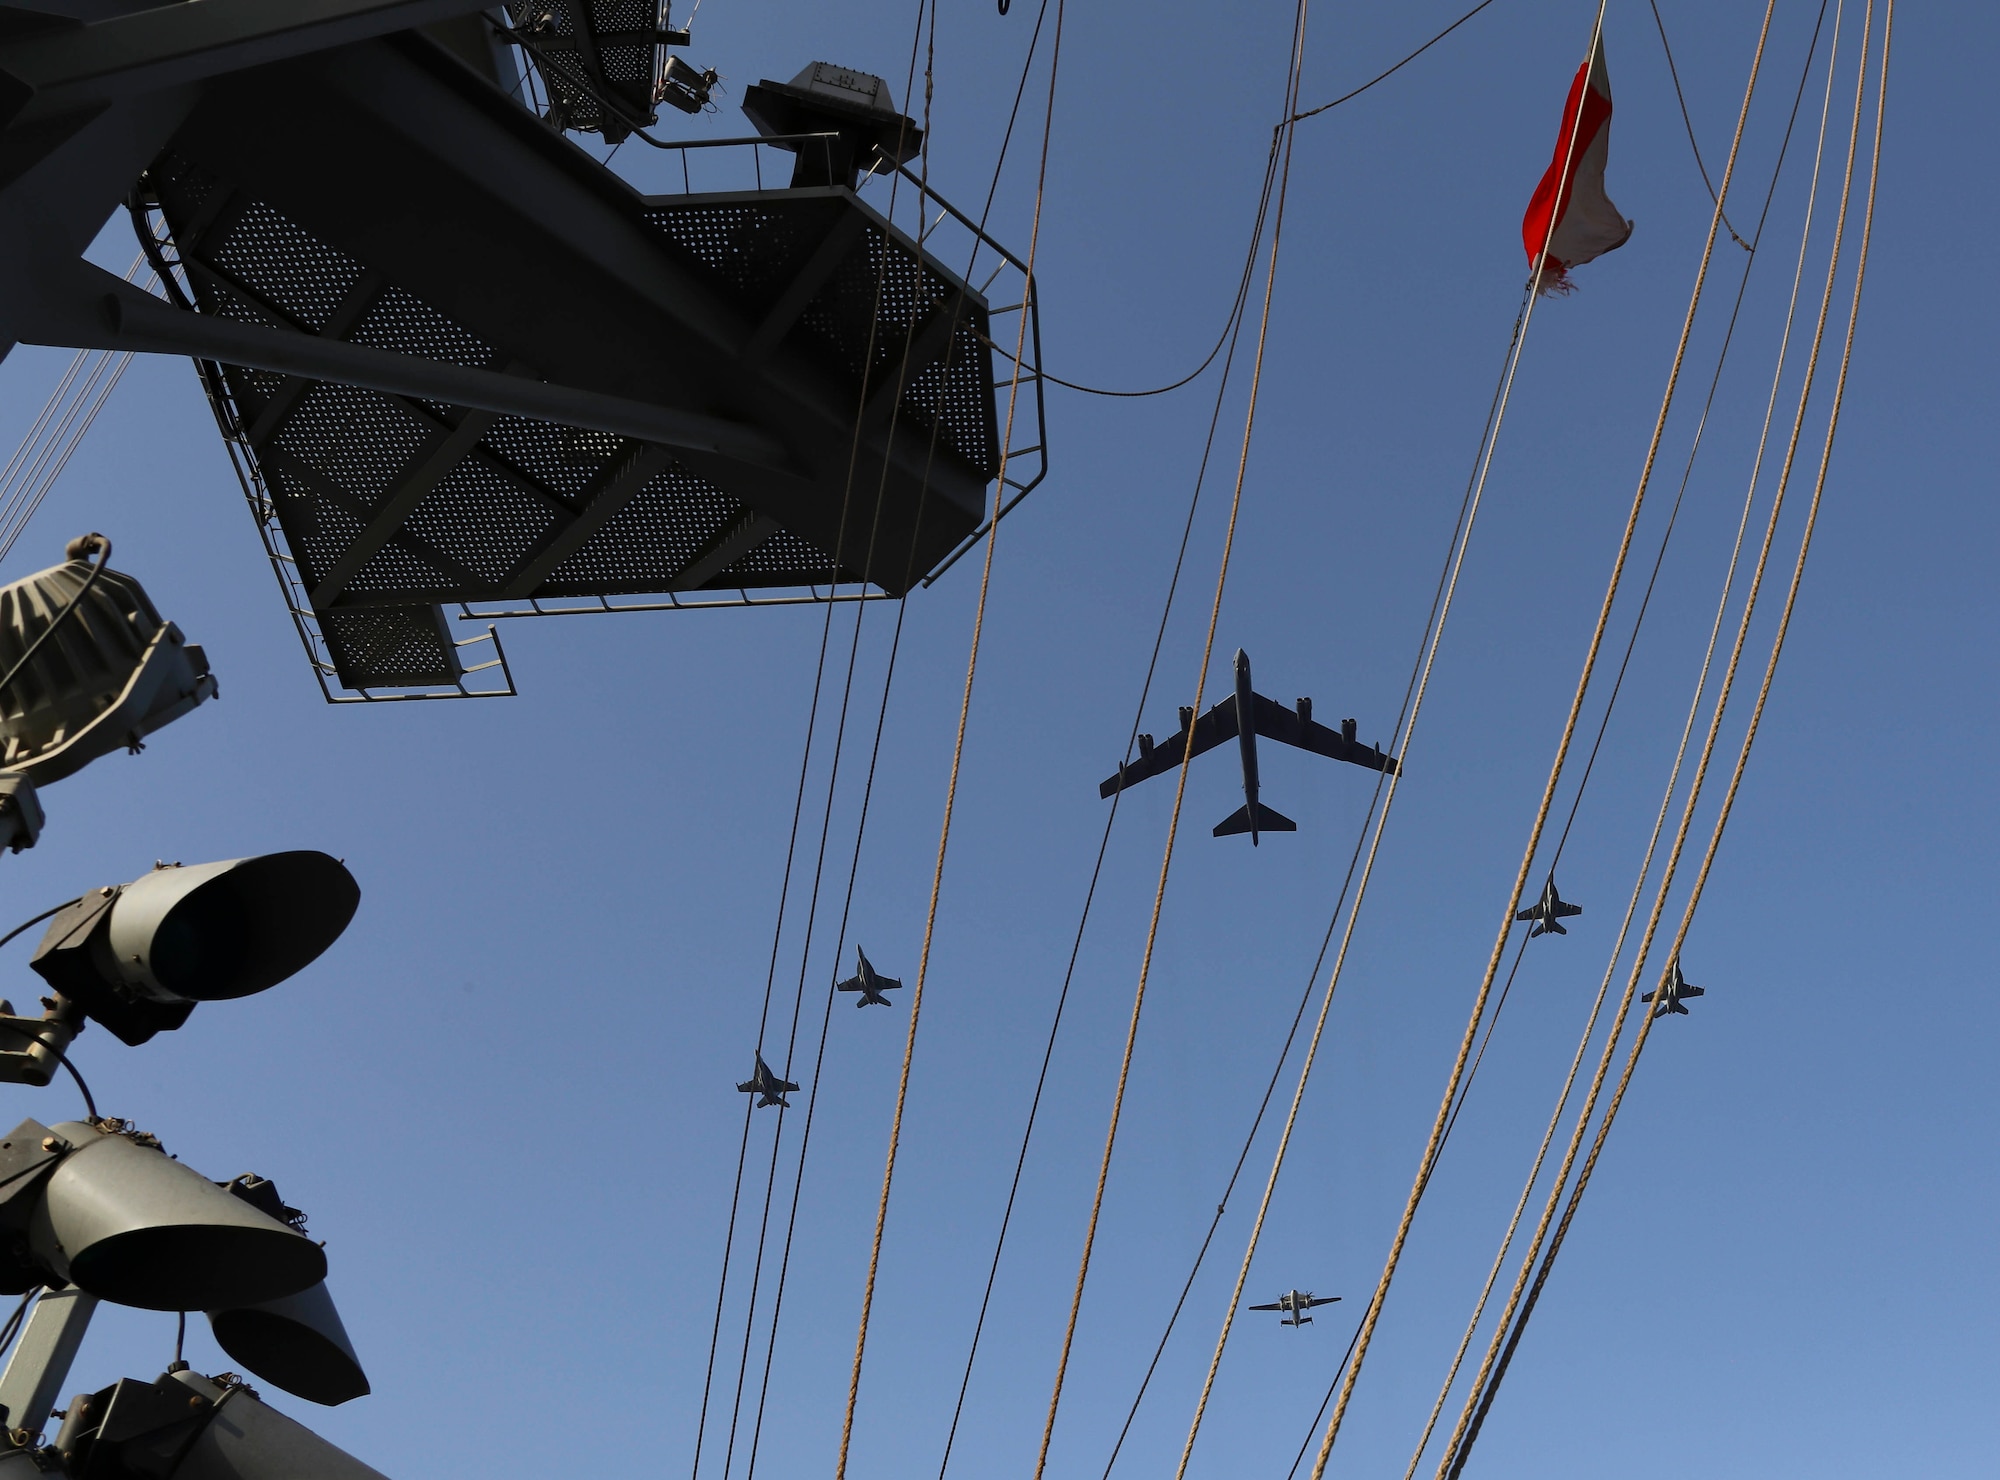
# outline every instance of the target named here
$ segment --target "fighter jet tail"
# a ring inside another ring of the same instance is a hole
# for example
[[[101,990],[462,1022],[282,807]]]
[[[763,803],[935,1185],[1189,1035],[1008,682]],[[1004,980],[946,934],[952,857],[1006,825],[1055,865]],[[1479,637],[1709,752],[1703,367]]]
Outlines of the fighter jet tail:
[[[1298,830],[1296,823],[1259,802],[1256,809],[1256,828],[1260,831],[1289,832]],[[1213,835],[1218,837],[1249,833],[1252,829],[1250,808],[1246,804],[1213,828]]]

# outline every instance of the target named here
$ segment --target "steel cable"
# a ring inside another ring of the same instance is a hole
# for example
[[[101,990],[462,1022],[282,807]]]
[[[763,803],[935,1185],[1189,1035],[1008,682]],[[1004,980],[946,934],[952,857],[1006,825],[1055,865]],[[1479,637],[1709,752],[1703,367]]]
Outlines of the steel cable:
[[[1123,797],[1123,788],[1113,793],[1054,1010],[998,1232],[939,1469],[940,1480],[947,1471],[995,1284],[1058,1036],[1112,832]],[[1259,211],[1239,284],[1236,314],[1221,377],[1163,607],[1124,752],[1125,760],[1130,760],[1155,677],[1207,473],[1242,326],[1241,310],[1252,281],[1277,159],[1275,143],[1267,164]]]
[[[815,681],[810,702],[806,736],[802,751],[799,779],[788,837],[786,860],[782,876],[765,991],[760,1017],[756,1052],[760,1063],[766,1034],[785,917],[789,899],[790,884],[818,720],[820,699],[824,682],[835,606],[834,599],[840,579],[840,562],[845,548],[854,485],[859,463],[863,415],[870,392],[868,377],[864,372],[858,390],[854,433],[850,442],[850,453],[844,479],[840,517],[828,571],[829,590],[815,670]],[[783,1134],[784,1108],[781,1104],[772,1139],[770,1164],[752,1274],[750,1295],[746,1306],[744,1334],[734,1397],[731,1408],[731,1423],[725,1447],[724,1480],[730,1473],[759,1293],[765,1241],[768,1233],[771,1199],[775,1186],[778,1157]],[[715,1320],[695,1444],[694,1473],[698,1475],[721,1318],[728,1277],[751,1119],[756,1107],[755,1096],[746,1097],[743,1132],[717,1299]],[[854,669],[851,655],[840,710],[840,727],[836,734],[834,754],[827,783],[827,813],[823,824],[809,904],[805,938],[801,951],[799,999],[795,1000],[791,1039],[795,1043],[799,1004],[802,996],[813,921],[815,916],[826,842],[826,827],[829,823]],[[874,303],[862,364],[872,365],[889,267],[886,255],[877,266],[874,289]],[[923,18],[930,0],[919,0],[917,31],[913,38],[910,81],[913,81],[917,47],[922,35]],[[890,213],[892,217],[901,180],[891,180]],[[886,485],[886,466],[883,483],[878,489],[875,517],[878,524],[883,489]],[[867,604],[858,602],[855,639],[858,645],[861,615]],[[901,407],[899,398],[891,409],[891,426]],[[906,331],[906,352],[915,327],[913,321]],[[865,587],[868,566],[864,563],[859,582]],[[788,1077],[792,1050],[788,1047],[786,1072]],[[872,559],[872,533],[870,555]]]
[[[1678,778],[1699,710],[1713,655],[1727,610],[1758,482],[1753,467],[1698,680],[1657,817],[1626,910],[1609,955],[1605,971],[1543,1137],[1487,1277],[1412,1455],[1403,1480],[1412,1480],[1474,1336],[1538,1177],[1594,1032],[1665,826]],[[1623,682],[1690,479],[1748,287],[1755,256],[1747,258],[1705,403],[1665,530],[1603,720],[1594,742],[1550,867],[1560,859]],[[1760,241],[1782,172],[1827,7],[1823,0],[1753,240]],[[1528,940],[1524,937],[1470,1070],[1444,1139],[1448,1141],[1505,1005]],[[1781,374],[1784,354],[1781,344],[1779,364]],[[1803,230],[1810,232],[1810,213]]]
[[[1710,226],[1666,388],[1604,596],[1549,775],[1453,1068],[1385,1263],[1362,1322],[1355,1355],[1346,1372],[1311,1475],[1320,1480],[1340,1428],[1438,1152],[1444,1129],[1514,922],[1513,918],[1532,868],[1616,597],[1678,382],[1720,224],[1721,200],[1726,200],[1775,0],[1769,0],[1751,77],[1725,169],[1722,188]],[[1584,65],[1595,55],[1602,31],[1604,0],[1600,0]],[[1575,156],[1580,127],[1572,126],[1563,176],[1565,184]],[[1537,254],[1536,275],[1539,280],[1548,254]]]
[[[1123,1424],[1104,1471],[1107,1480],[1201,1267],[1257,1133],[1290,1050],[1339,922],[1388,776],[1378,775],[1330,918],[1291,1025],[1231,1175]],[[1488,441],[1501,410],[1508,370],[1523,326],[1522,312],[1518,312],[1477,445],[1473,466],[1448,540],[1430,608],[1422,625],[1404,695],[1392,731],[1391,754],[1400,754],[1414,696],[1424,668],[1424,656],[1450,586],[1456,552],[1481,481],[1479,476]]]
[[[1886,103],[1886,80],[1895,0],[1886,0],[1867,193],[1850,307],[1824,443],[1794,567],[1753,708],[1717,815],[1659,979],[1662,992],[1677,963],[1727,826],[1760,725],[1795,608],[1821,505],[1850,365],[1872,231]],[[1663,910],[1680,846],[1685,840],[1756,603],[1756,598],[1814,383],[1817,358],[1831,305],[1849,205],[1867,82],[1873,2],[1865,9],[1853,120],[1827,279],[1795,422],[1764,545],[1694,781],[1683,811],[1675,846],[1607,1050],[1606,1064],[1629,1010],[1651,938]],[[1569,1229],[1659,1012],[1643,1014],[1621,1075],[1518,1320],[1496,1331],[1494,1346],[1506,1335],[1506,1352],[1473,1393],[1478,1413],[1455,1439],[1447,1473],[1453,1480],[1461,1473]]]
[[[1287,127],[1281,159],[1259,330],[1254,353],[1238,464],[1184,750],[1162,853],[1162,859],[1102,1154],[1053,1387],[1033,1473],[1036,1480],[1044,1475],[1087,1280],[1145,999],[1184,798],[1195,733],[1193,716],[1200,715],[1242,500],[1262,378],[1288,192],[1293,136]],[[1309,0],[1297,0],[1283,114],[1294,112],[1303,62],[1303,48]]]
[[[1030,315],[1021,312],[995,486],[994,509],[982,565],[965,677],[916,978],[911,996],[905,1046],[885,1159],[885,1169],[872,1239],[836,1465],[835,1480],[845,1479],[885,1229],[941,891],[993,567],[999,517],[1007,485],[1005,479],[1022,379],[1021,363]],[[1056,0],[1056,22],[1053,34],[1047,100],[1024,277],[1024,304],[1035,290],[1034,276],[1046,189],[1066,0]]]

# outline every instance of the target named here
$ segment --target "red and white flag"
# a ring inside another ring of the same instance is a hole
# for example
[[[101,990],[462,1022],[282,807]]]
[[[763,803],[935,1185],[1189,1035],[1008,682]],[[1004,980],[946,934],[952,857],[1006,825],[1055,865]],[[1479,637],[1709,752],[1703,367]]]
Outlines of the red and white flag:
[[[1600,34],[1588,61],[1579,68],[1568,93],[1553,159],[1531,198],[1523,223],[1523,239],[1531,270],[1542,267],[1541,292],[1568,292],[1568,271],[1624,244],[1634,228],[1607,196],[1604,180],[1613,107]]]

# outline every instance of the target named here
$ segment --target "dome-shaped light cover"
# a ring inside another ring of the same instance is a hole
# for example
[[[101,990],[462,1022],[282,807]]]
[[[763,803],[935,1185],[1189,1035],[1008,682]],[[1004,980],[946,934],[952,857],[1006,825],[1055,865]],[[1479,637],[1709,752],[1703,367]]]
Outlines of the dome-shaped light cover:
[[[161,618],[139,581],[107,568],[81,602],[0,695],[0,767],[25,773],[39,786],[63,778],[100,755],[135,744],[139,738],[186,713],[218,690],[201,648],[187,644],[178,628]],[[71,542],[71,559],[0,588],[0,674],[6,673],[71,603],[91,575],[89,537]]]
[[[246,996],[263,990],[299,971],[325,951],[344,930],[358,907],[360,888],[343,864],[321,851],[299,850],[193,866],[167,865],[123,887],[110,915],[108,943],[122,980],[147,995],[166,1000],[214,1001]]]
[[[371,1388],[324,1283],[297,1294],[252,1306],[207,1312],[214,1336],[226,1354],[248,1372],[296,1396],[330,1407],[369,1393]]]
[[[64,1122],[51,1128],[55,1137],[72,1148],[57,1164],[28,1219],[27,1240],[34,1257],[53,1275],[105,1300],[148,1309],[184,1311],[251,1305],[304,1291],[324,1280],[327,1260],[318,1244],[166,1155],[151,1137],[130,1133],[118,1122]]]

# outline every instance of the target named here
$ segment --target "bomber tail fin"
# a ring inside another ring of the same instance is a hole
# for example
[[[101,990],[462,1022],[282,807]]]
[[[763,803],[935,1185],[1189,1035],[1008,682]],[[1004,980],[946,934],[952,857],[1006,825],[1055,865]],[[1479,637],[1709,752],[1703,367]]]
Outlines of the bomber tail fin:
[[[1256,809],[1255,827],[1258,831],[1289,832],[1298,830],[1296,823],[1259,802]],[[1213,835],[1219,837],[1252,832],[1250,807],[1246,804],[1214,827]]]

